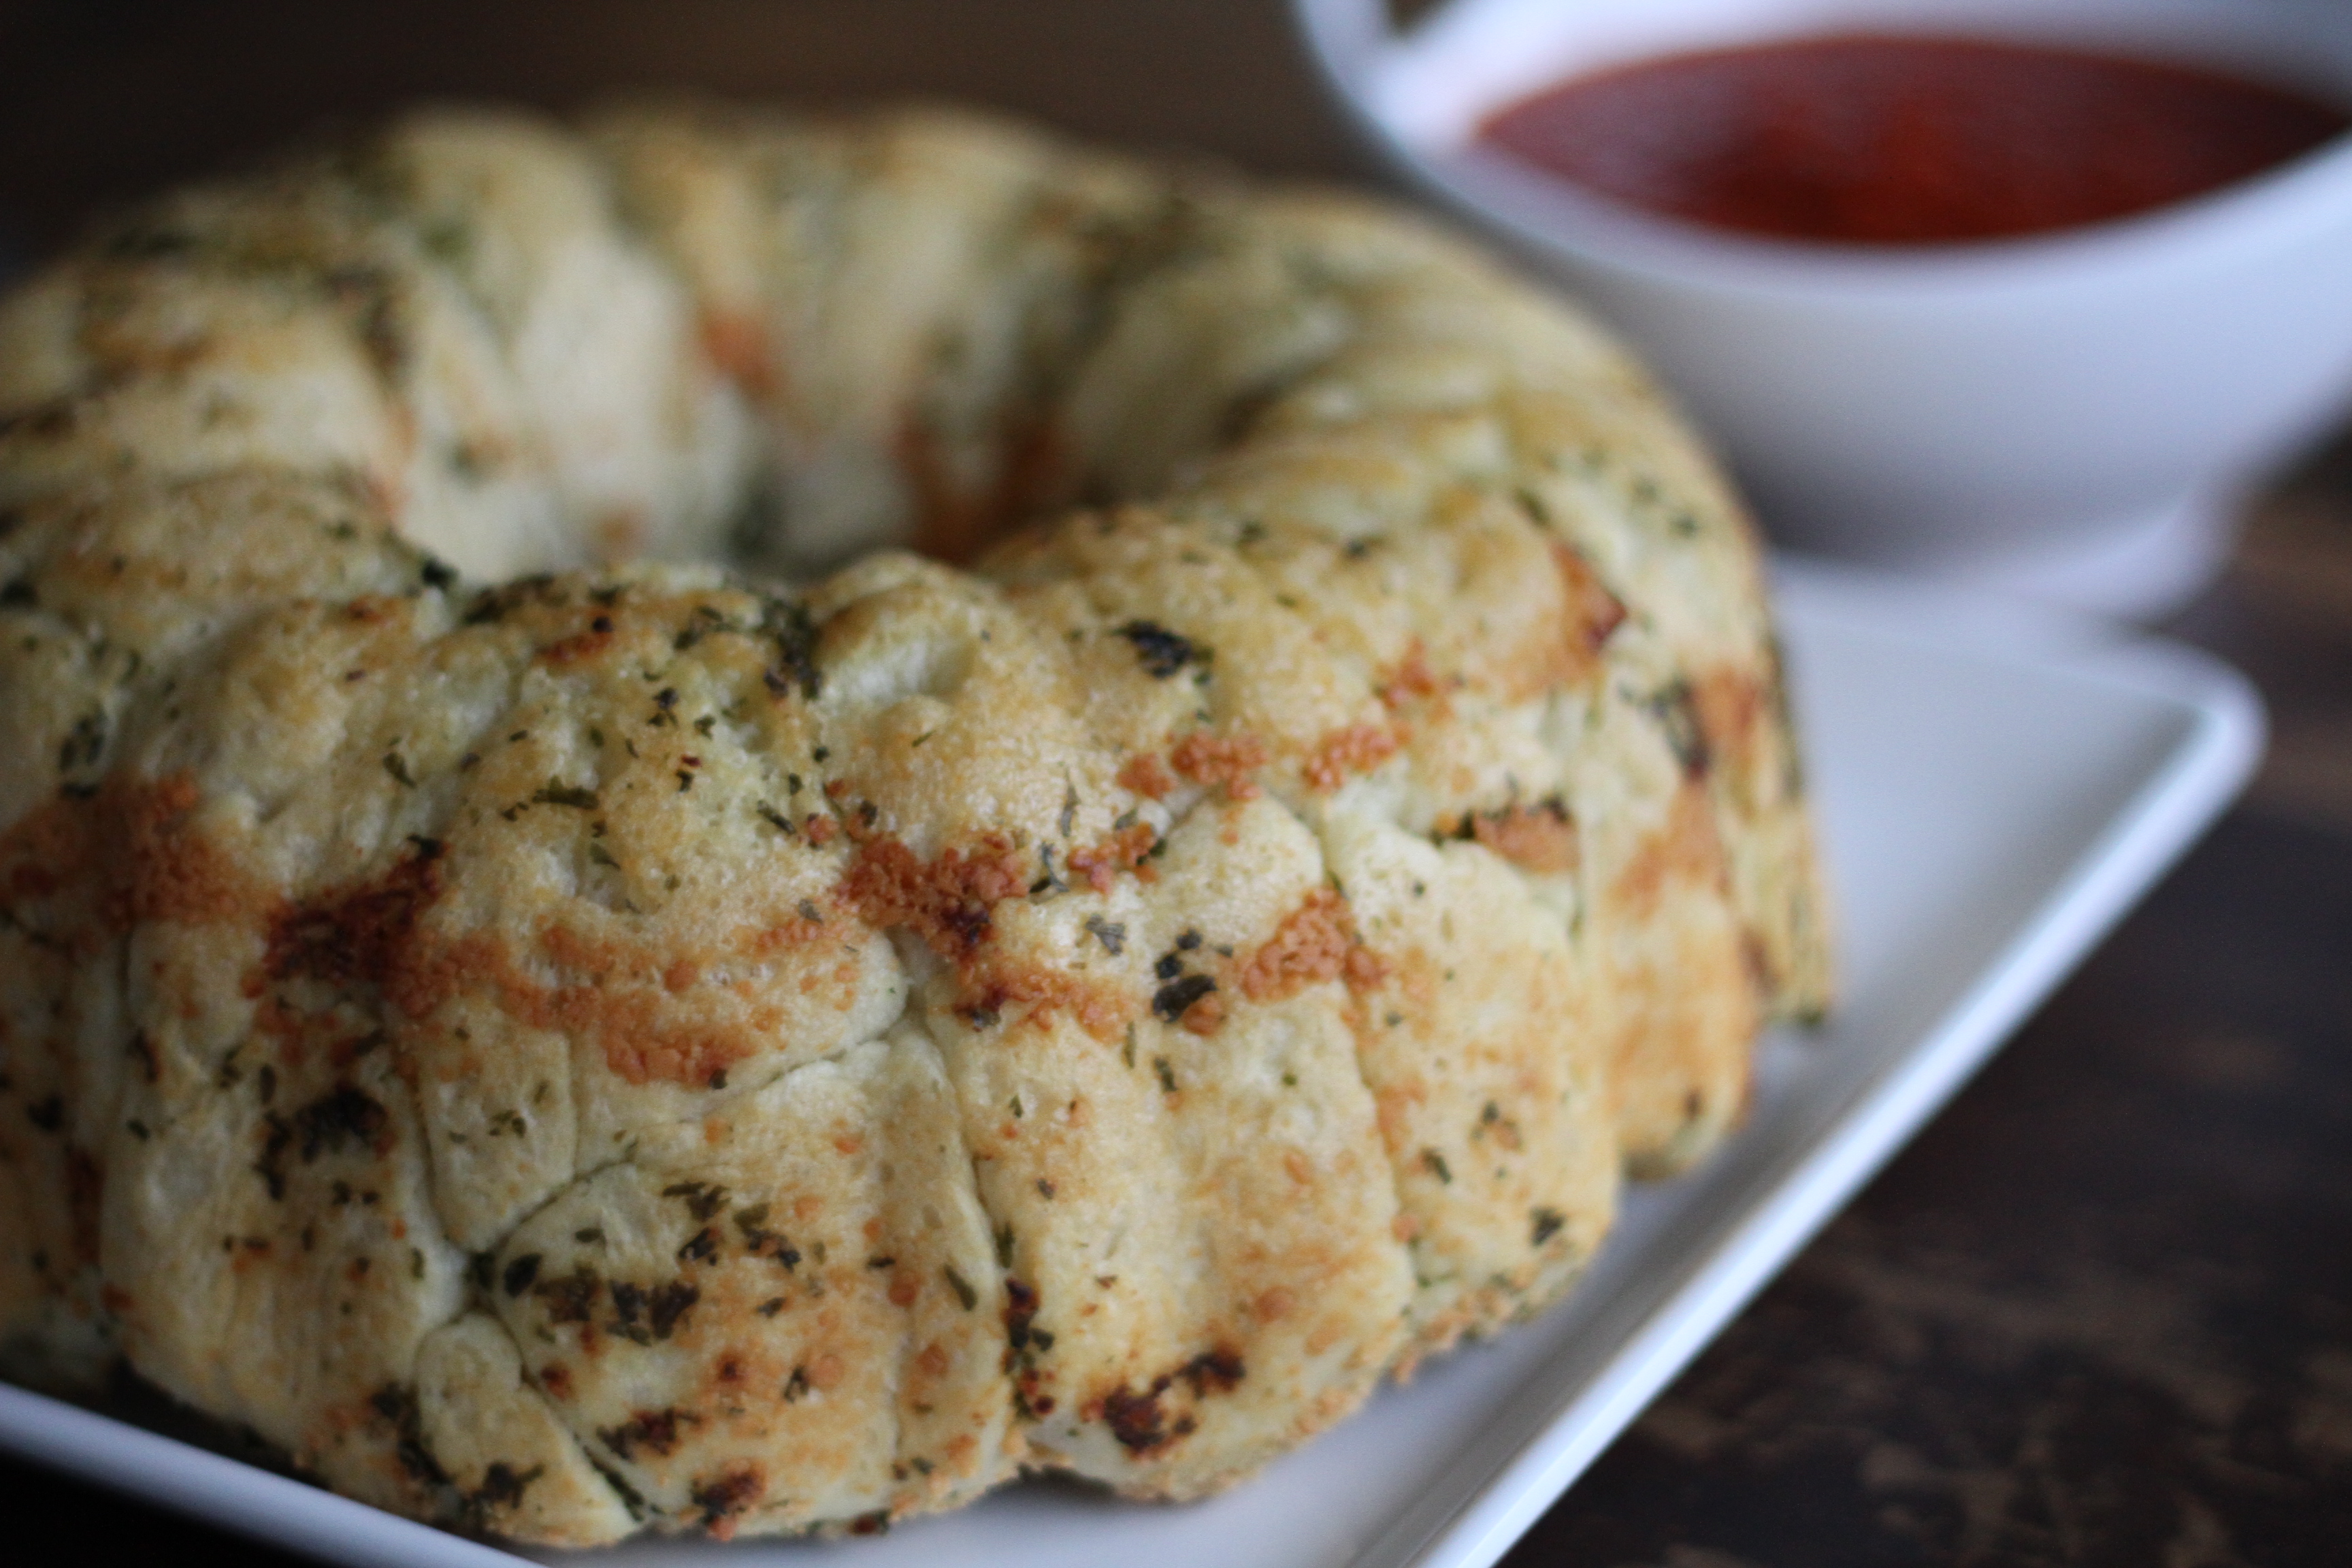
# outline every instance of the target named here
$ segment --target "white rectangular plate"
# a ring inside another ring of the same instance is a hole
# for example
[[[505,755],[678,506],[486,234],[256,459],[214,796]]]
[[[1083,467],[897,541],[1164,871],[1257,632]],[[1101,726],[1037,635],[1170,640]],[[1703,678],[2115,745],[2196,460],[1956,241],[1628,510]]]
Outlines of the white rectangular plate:
[[[648,1542],[567,1560],[615,1568],[806,1563],[822,1554],[843,1568],[1092,1567],[1108,1563],[1215,1563],[1226,1568],[1483,1568],[1496,1560],[1742,1305],[1965,1079],[2233,797],[2260,753],[2260,702],[2234,672],[2189,650],[2024,610],[1809,567],[1782,572],[1780,605],[1841,928],[1842,1004],[1826,1028],[1777,1033],[1762,1046],[1753,1116],[1737,1137],[1690,1177],[1630,1193],[1622,1224],[1572,1299],[1538,1321],[1444,1360],[1245,1486],[1203,1504],[1167,1508],[1123,1503],[1063,1485],[1024,1484],[960,1512],[848,1544]],[[516,1564],[518,1559],[92,1413],[0,1385],[0,1447],[334,1562],[387,1567]]]

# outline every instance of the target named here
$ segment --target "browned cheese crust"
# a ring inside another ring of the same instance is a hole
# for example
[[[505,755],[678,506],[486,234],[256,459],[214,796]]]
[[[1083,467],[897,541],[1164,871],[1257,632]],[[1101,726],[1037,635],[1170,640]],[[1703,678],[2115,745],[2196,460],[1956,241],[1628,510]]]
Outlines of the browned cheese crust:
[[[1223,1487],[1355,1408],[1381,1379],[1556,1300],[1601,1245],[1621,1180],[1698,1158],[1739,1116],[1757,1029],[1826,1005],[1827,943],[1795,749],[1751,531],[1706,458],[1633,363],[1577,314],[1413,218],[1350,200],[1179,174],[939,111],[835,121],[677,105],[610,113],[576,131],[510,113],[440,111],[131,213],[0,304],[0,1365],[18,1379],[85,1385],[117,1363],[356,1498],[464,1529],[548,1544],[598,1544],[636,1531],[859,1531],[965,1500],[1025,1468],[1065,1468],[1136,1496],[1185,1498]]]

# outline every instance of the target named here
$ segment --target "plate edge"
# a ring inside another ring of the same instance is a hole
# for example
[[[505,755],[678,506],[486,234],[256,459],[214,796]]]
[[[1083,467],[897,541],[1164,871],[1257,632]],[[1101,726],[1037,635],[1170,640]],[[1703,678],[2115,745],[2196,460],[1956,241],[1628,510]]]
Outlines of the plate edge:
[[[2250,780],[2267,737],[2264,706],[2250,680],[2220,658],[2167,638],[2124,636],[2084,617],[1993,605],[1994,612],[2049,629],[2029,650],[1972,648],[1980,656],[2065,669],[2075,676],[2127,685],[2176,705],[2186,723],[2182,734],[1994,961],[1895,1066],[1858,1099],[1854,1111],[1801,1161],[1793,1175],[1759,1205],[1748,1229],[1763,1234],[1724,1247],[1655,1309],[1632,1342],[1638,1371],[1605,1389],[1600,1408],[1565,1441],[1549,1440],[1578,1399],[1500,1464],[1480,1458],[1486,1477],[1453,1502],[1410,1507],[1354,1559],[1350,1568],[1490,1568],[1727,1324],[1969,1079],[2225,811]],[[1823,573],[1797,565],[1800,600],[1827,579],[1832,600],[1872,581],[1868,574]],[[1967,595],[1922,594],[1919,598],[1963,616],[1975,607]],[[1866,623],[1892,612],[1876,595],[1864,593]],[[1914,627],[1906,640],[1948,647],[1931,632]]]

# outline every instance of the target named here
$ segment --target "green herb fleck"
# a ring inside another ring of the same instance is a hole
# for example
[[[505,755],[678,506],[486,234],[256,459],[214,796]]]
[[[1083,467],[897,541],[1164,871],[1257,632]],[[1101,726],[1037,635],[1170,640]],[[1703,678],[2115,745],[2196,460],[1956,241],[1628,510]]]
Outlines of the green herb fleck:
[[[599,799],[595,792],[585,787],[567,785],[551,775],[545,784],[531,796],[531,805],[551,805],[578,809],[592,810],[598,808]]]
[[[979,1300],[977,1290],[951,1264],[943,1268],[944,1277],[955,1294],[964,1310],[971,1311],[976,1308]]]

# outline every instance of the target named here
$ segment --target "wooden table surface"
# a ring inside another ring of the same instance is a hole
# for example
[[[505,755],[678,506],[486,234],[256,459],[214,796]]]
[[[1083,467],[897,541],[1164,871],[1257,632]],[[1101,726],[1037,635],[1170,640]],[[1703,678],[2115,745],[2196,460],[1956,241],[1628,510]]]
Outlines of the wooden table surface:
[[[1767,1290],[1535,1529],[1508,1562],[1670,1568],[1823,1568],[1890,1563],[2208,1567],[2352,1563],[2352,437],[2260,497],[2227,579],[2167,628],[2239,662],[2273,703],[2276,742],[2254,791],[1955,1103]],[[1255,170],[1377,180],[1317,90],[1274,0],[598,0],[388,5],[0,0],[0,262],[38,255],[88,210],[313,127],[423,97],[502,96],[557,106],[649,84],[832,99],[919,92],[994,102],[1091,135],[1211,153]],[[267,1565],[293,1561],[20,1464],[0,1463],[8,1561],[46,1524],[85,1563],[212,1557]]]

